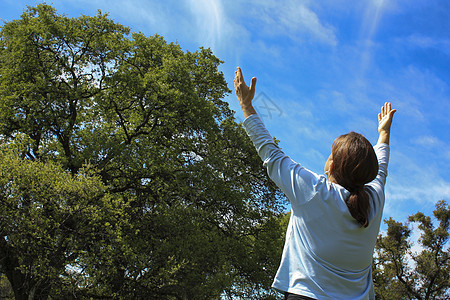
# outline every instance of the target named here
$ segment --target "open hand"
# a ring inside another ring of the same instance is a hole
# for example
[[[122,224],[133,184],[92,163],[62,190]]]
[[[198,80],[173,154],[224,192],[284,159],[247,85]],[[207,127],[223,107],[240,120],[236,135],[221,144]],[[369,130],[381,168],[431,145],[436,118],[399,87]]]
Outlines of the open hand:
[[[234,85],[236,94],[240,104],[243,110],[249,108],[251,105],[252,100],[255,94],[256,77],[252,77],[250,87],[247,86],[244,80],[240,67],[237,67],[237,69],[235,72]]]
[[[396,111],[396,109],[392,109],[391,107],[391,103],[387,102],[381,108],[381,113],[378,114],[378,130],[379,134],[378,143],[380,144],[384,143],[385,144],[389,144],[390,136],[390,130],[393,118],[393,116]]]
[[[378,132],[381,133],[384,131],[386,132],[390,132],[390,128],[392,123],[394,113],[396,112],[396,109],[391,109],[391,104],[390,102],[386,102],[381,108],[381,113],[378,114],[378,124],[379,122],[378,128]]]

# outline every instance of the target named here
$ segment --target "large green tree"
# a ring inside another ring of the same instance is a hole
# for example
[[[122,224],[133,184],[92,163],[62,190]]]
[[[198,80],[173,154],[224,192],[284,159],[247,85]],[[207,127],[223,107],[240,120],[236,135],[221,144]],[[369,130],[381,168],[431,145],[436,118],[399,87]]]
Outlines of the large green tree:
[[[409,217],[409,221],[417,223],[421,233],[418,243],[422,249],[418,252],[412,251],[411,230],[408,225],[396,221],[391,218],[385,221],[388,226],[387,235],[378,237],[376,248],[376,254],[374,258],[374,273],[375,291],[378,299],[449,299],[450,295],[450,250],[448,245],[450,220],[450,206],[443,200],[437,203],[434,212],[435,222],[429,217],[420,212]]]
[[[274,265],[278,264],[282,241],[268,242],[281,235],[280,214],[284,199],[268,178],[252,145],[223,98],[230,91],[219,68],[221,61],[208,49],[201,48],[195,52],[183,51],[179,45],[167,42],[160,36],[144,36],[116,23],[105,14],[72,18],[59,14],[50,5],[40,4],[24,11],[20,19],[5,23],[0,31],[0,132],[3,149],[14,147],[19,149],[6,157],[24,168],[7,169],[1,187],[0,271],[8,277],[15,291],[22,287],[21,295],[43,298],[47,296],[107,297],[175,299],[211,299],[225,293],[229,295],[269,289]],[[22,190],[31,192],[26,197],[21,194]],[[51,213],[47,213],[45,207],[52,207]],[[15,198],[14,205],[7,204]]]

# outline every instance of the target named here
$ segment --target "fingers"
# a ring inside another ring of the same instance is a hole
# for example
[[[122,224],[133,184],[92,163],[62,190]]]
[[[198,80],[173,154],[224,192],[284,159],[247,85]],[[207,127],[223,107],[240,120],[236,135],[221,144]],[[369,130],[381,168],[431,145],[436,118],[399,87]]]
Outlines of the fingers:
[[[385,123],[390,125],[392,121],[394,115],[396,111],[396,109],[392,109],[391,104],[390,102],[386,102],[381,108],[381,112],[378,115],[378,122],[380,126]]]
[[[251,80],[250,90],[253,94],[255,90],[256,81],[257,81],[256,77],[253,77]]]
[[[396,111],[396,109],[394,109],[390,111],[390,117],[391,119]]]
[[[240,67],[237,67],[237,70],[235,72],[235,76],[234,81],[235,89],[236,91],[240,90],[241,81],[242,83],[243,81],[245,85],[245,82],[243,80],[242,71],[241,73]]]
[[[391,107],[391,103],[390,102],[386,102],[381,108],[381,112],[378,116],[378,117],[380,121],[380,116],[382,118],[388,115],[391,117],[393,116],[393,115],[396,111],[396,109],[392,109]]]
[[[382,118],[385,117],[388,111],[388,104],[389,106],[388,102],[384,102],[386,103],[381,107],[381,114]]]
[[[245,82],[243,77],[241,68],[239,67],[238,66],[235,72],[234,84],[236,93],[242,96],[246,97],[250,97],[250,101],[253,97],[255,92],[255,88],[257,80],[256,77],[251,78],[250,87],[247,86]]]
[[[242,71],[240,67],[237,67],[237,70],[235,72],[235,81],[237,81],[237,83],[243,82],[245,83],[243,78]]]

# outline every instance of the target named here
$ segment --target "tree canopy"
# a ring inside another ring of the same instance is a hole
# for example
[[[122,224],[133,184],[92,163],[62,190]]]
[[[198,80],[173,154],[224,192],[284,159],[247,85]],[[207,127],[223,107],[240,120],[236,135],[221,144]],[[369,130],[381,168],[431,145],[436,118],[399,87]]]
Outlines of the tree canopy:
[[[376,295],[378,299],[415,299],[419,300],[432,299],[449,299],[450,295],[450,248],[446,245],[449,239],[450,213],[450,206],[442,200],[437,202],[434,212],[435,222],[429,217],[420,212],[409,217],[409,222],[417,223],[421,234],[419,239],[420,251],[412,251],[411,230],[408,225],[396,221],[391,218],[385,221],[388,226],[388,230],[385,236],[380,235],[377,241],[376,252],[374,259],[374,278]]]
[[[262,297],[270,297],[269,287],[281,254],[282,210],[284,199],[268,178],[252,145],[223,98],[230,91],[219,68],[221,61],[208,49],[201,48],[195,52],[183,51],[179,45],[167,42],[160,36],[145,36],[115,22],[105,14],[72,18],[59,14],[50,5],[40,4],[26,9],[20,19],[4,23],[0,33],[0,135],[1,139],[0,184],[0,273],[7,275],[17,299],[57,297],[192,299],[218,298],[221,294],[250,296],[257,291]]]

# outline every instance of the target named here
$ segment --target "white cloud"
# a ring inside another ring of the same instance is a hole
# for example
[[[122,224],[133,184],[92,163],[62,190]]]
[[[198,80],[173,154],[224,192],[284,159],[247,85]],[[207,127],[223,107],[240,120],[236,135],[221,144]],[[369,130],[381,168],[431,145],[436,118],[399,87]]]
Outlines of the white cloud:
[[[445,39],[439,38],[438,39],[427,36],[425,36],[417,34],[414,34],[409,36],[405,39],[401,39],[400,42],[406,42],[406,44],[412,47],[416,47],[426,49],[432,48],[443,52],[448,55],[450,54],[450,41],[449,39]]]
[[[309,40],[332,46],[336,46],[338,42],[335,32],[335,28],[330,25],[323,23],[315,12],[307,6],[306,1],[299,2],[299,1],[288,0],[283,2],[273,1],[255,1],[252,5],[252,9],[253,17],[258,20],[263,22],[263,30],[270,35],[279,36],[286,36],[295,42]]]
[[[361,49],[360,55],[361,61],[360,69],[363,76],[365,76],[367,71],[371,68],[372,64],[373,57],[373,53],[375,49],[376,44],[374,43],[373,38],[378,28],[378,26],[386,8],[386,1],[382,0],[374,0],[363,2],[366,4],[364,16],[362,20],[360,35],[360,40],[365,42]]]
[[[194,18],[196,24],[195,28],[197,40],[204,45],[205,45],[214,49],[216,45],[223,37],[223,31],[227,28],[225,23],[226,21],[226,17],[223,10],[222,3],[218,0],[187,0],[190,11]]]
[[[446,145],[436,137],[434,136],[419,136],[412,141],[412,143],[429,149],[429,148],[433,148],[441,146],[443,147]]]
[[[418,204],[422,204],[425,202],[429,202],[434,203],[439,200],[445,199],[449,199],[450,195],[450,182],[447,182],[441,178],[435,178],[435,174],[422,176],[414,175],[409,178],[409,180],[405,180],[396,184],[392,183],[391,192],[391,199],[397,201],[414,200]]]
[[[361,26],[362,31],[361,33],[364,37],[364,39],[370,40],[376,31],[380,20],[383,14],[386,2],[383,0],[374,0],[366,2],[366,7],[362,27]]]
[[[335,46],[337,43],[337,39],[334,33],[333,28],[329,26],[323,25],[316,13],[315,13],[304,5],[295,5],[292,1],[280,15],[280,19],[286,27],[294,34],[303,31],[309,33],[319,41],[328,44]]]
[[[426,205],[430,207],[439,200],[444,199],[450,199],[450,182],[441,177],[440,173],[439,166],[426,163],[427,159],[423,160],[419,160],[412,158],[413,150],[407,152],[391,151],[391,164],[390,169],[393,170],[388,177],[388,189],[390,201],[401,203],[405,201],[413,201],[413,206],[419,206]]]

